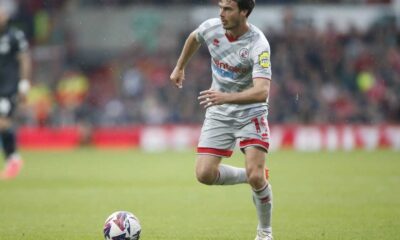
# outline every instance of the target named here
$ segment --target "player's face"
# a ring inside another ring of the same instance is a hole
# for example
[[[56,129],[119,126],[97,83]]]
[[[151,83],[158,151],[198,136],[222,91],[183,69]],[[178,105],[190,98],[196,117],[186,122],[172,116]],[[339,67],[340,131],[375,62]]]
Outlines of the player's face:
[[[236,1],[228,0],[221,0],[219,1],[220,13],[220,18],[223,25],[224,29],[229,30],[235,29],[236,28],[240,25],[243,20],[244,13],[240,11]]]
[[[8,20],[8,16],[3,8],[0,7],[0,28],[6,25],[6,24]]]

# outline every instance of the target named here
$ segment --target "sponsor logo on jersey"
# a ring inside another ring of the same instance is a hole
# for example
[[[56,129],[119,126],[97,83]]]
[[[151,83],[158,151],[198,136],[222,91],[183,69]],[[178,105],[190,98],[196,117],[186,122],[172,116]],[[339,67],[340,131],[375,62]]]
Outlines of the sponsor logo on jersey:
[[[237,66],[232,66],[222,61],[215,59],[213,59],[214,64],[219,68],[221,69],[235,73],[246,73],[248,70],[248,68],[241,68]]]
[[[245,74],[250,70],[247,68],[243,68],[236,66],[232,66],[226,63],[219,60],[213,59],[213,64],[212,66],[213,68],[220,76],[229,78],[234,79],[243,74]]]
[[[258,57],[259,65],[264,68],[266,68],[270,67],[270,53],[266,51],[262,52]]]

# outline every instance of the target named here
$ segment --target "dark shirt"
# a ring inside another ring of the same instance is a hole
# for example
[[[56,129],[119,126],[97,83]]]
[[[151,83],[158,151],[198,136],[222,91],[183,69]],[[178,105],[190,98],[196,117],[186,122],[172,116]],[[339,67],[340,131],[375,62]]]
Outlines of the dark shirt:
[[[18,83],[20,79],[20,68],[18,58],[18,54],[28,49],[28,43],[23,32],[20,30],[13,27],[6,27],[0,31],[0,96],[12,96],[18,92]]]

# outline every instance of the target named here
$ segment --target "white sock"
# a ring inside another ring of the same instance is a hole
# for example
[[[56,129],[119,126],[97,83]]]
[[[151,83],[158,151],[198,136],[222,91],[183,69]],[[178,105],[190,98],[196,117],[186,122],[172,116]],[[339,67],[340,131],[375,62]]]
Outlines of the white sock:
[[[267,232],[272,233],[271,221],[272,213],[272,193],[271,184],[268,184],[262,188],[258,190],[253,190],[253,199],[256,209],[259,222],[257,229],[257,230],[261,230]]]
[[[20,160],[21,159],[21,155],[20,157],[19,153],[15,152],[11,154],[8,159],[11,160]]]
[[[215,182],[214,181],[214,185],[231,185],[243,183],[247,183],[247,179],[246,170],[243,168],[239,168],[227,165],[221,164],[220,163],[218,170],[219,170],[219,174]]]

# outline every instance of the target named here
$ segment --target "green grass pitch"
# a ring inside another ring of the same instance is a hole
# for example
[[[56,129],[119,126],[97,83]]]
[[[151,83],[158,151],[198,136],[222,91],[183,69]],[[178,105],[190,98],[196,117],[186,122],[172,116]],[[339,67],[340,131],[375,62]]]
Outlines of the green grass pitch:
[[[12,181],[0,181],[0,240],[20,239],[25,240],[78,240],[103,239],[102,232],[103,223],[108,215],[117,210],[131,211],[142,221],[142,240],[240,240],[255,239],[256,218],[251,199],[251,193],[248,185],[224,186],[205,186],[196,182],[194,175],[194,151],[147,153],[136,150],[98,150],[85,148],[74,151],[55,152],[47,151],[24,151],[25,165],[20,177]],[[400,152],[381,150],[372,151],[300,153],[292,151],[271,152],[266,163],[270,166],[274,193],[274,212],[273,225],[275,240],[335,240],[400,239]],[[234,156],[223,162],[239,166],[243,165],[241,152],[236,152]]]

